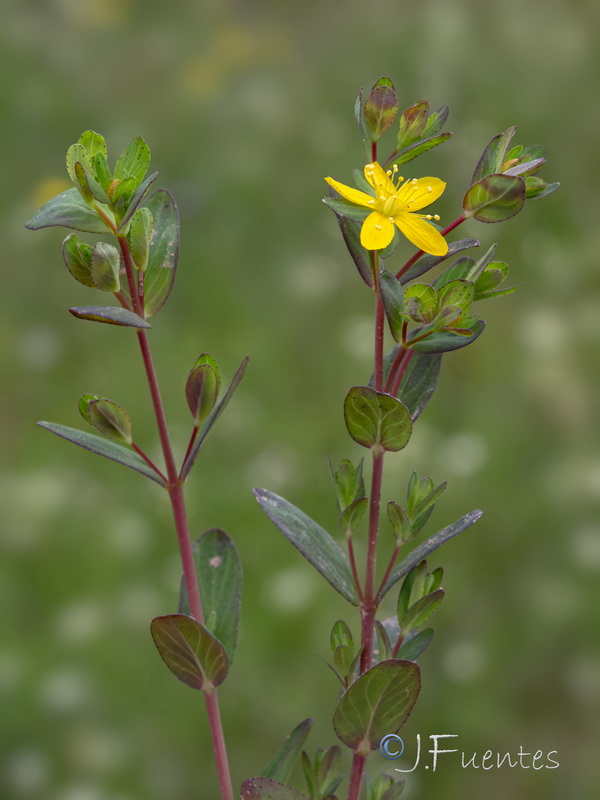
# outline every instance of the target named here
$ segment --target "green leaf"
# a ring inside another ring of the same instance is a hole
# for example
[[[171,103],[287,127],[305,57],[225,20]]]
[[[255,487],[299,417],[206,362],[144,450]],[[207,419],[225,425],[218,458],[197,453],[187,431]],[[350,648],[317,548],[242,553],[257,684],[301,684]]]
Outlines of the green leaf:
[[[114,171],[114,178],[122,181],[129,177],[133,177],[136,185],[139,186],[142,182],[150,165],[150,151],[148,145],[141,136],[137,136],[129,143],[117,161]]]
[[[181,478],[184,482],[193,465],[201,447],[212,428],[233,396],[244,374],[250,357],[246,356],[241,363],[226,391],[220,402],[205,421],[200,431],[193,448],[187,457],[182,467],[181,474]]]
[[[400,166],[407,163],[426,152],[443,143],[454,135],[450,132],[445,132],[417,142],[405,148],[386,163],[386,166],[393,164]]]
[[[151,328],[150,324],[137,315],[133,312],[119,307],[93,306],[86,306],[82,307],[72,307],[68,309],[71,314],[79,319],[90,320],[113,325],[138,328]]]
[[[262,509],[283,534],[338,592],[352,604],[358,606],[359,603],[350,568],[348,556],[325,530],[303,512],[283,498],[263,489],[255,489],[254,494]]]
[[[300,755],[313,723],[313,719],[309,718],[297,725],[287,737],[281,746],[269,762],[260,773],[261,777],[270,778],[282,782],[288,780]]]
[[[336,214],[348,219],[363,222],[372,210],[357,205],[343,199],[339,199],[335,197],[326,197],[321,201],[332,210]]]
[[[106,158],[107,156],[107,149],[104,137],[100,134],[92,130],[87,130],[79,137],[79,144],[83,146],[88,152],[90,159],[93,159],[96,155],[100,153]]]
[[[131,218],[139,206],[150,186],[155,180],[159,172],[154,172],[143,181],[133,194],[128,204],[127,209],[122,217],[118,230],[119,234],[127,232],[128,226]],[[165,192],[168,190],[156,190]]]
[[[368,506],[368,499],[364,496],[353,501],[350,505],[345,508],[339,518],[339,523],[341,531],[347,536],[352,535],[358,528]]]
[[[227,653],[230,663],[233,663],[236,645],[242,594],[242,567],[236,546],[229,536],[221,529],[209,529],[199,536],[192,546],[196,574],[198,579],[206,628],[221,642]],[[184,580],[182,580],[178,610],[180,614],[189,614],[190,610],[187,591]]]
[[[94,249],[92,246],[86,244],[75,234],[70,234],[63,240],[62,250],[63,258],[70,273],[77,281],[91,288],[95,288],[95,284],[91,276],[91,260]]]
[[[229,665],[227,655],[221,643],[192,617],[178,614],[155,617],[151,624],[151,632],[156,648],[167,667],[181,681],[192,688],[210,692],[224,681],[229,671]]]
[[[526,177],[526,199],[540,199],[549,195],[555,191],[560,187],[560,182],[555,182],[547,185],[546,182],[538,178],[532,177]]]
[[[128,240],[131,253],[132,259],[137,269],[144,273],[147,268],[153,229],[153,218],[150,210],[144,207],[136,210],[131,218],[128,236]]]
[[[492,174],[483,178],[468,189],[463,199],[463,209],[467,215],[484,223],[495,223],[505,221],[518,213],[523,207],[525,200],[525,184],[523,179],[518,177],[500,174]]]
[[[109,228],[92,208],[85,203],[77,189],[73,188],[56,196],[46,203],[26,224],[26,229],[35,230],[55,226],[61,226],[85,232],[100,234],[106,233]]]
[[[428,119],[425,127],[423,131],[423,136],[433,136],[439,132],[446,122],[449,114],[449,109],[448,105],[443,105],[431,113]]]
[[[392,83],[389,78],[383,78],[376,83],[365,101],[364,114],[371,133],[371,141],[376,142],[380,137],[391,125],[396,117],[398,109],[398,100]]]
[[[427,338],[420,341],[411,346],[414,352],[430,354],[443,353],[462,348],[470,344],[479,337],[485,328],[485,322],[480,320],[473,324],[470,329],[471,333],[467,335],[458,334],[453,332],[440,330],[433,333]],[[408,344],[410,347],[410,339]]]
[[[429,105],[429,101],[421,101],[406,109],[401,115],[397,143],[398,150],[405,148],[422,138],[428,118]]]
[[[308,800],[305,795],[295,789],[277,781],[263,777],[256,777],[245,781],[241,787],[241,800]]]
[[[392,335],[396,342],[401,342],[404,323],[407,321],[408,314],[405,308],[404,299],[404,294],[401,283],[392,275],[388,271],[382,270],[379,277],[380,290],[386,316]]]
[[[335,622],[330,633],[330,644],[332,651],[341,646],[349,647],[353,647],[354,645],[352,634],[349,627],[346,622],[340,619]]]
[[[330,462],[330,470],[336,485],[336,491],[339,511],[342,511],[346,509],[356,500],[363,497],[365,493],[365,488],[363,476],[363,465],[364,459],[360,459],[356,466],[348,459],[343,459],[334,470]]]
[[[92,171],[92,164],[90,155],[84,146],[78,143],[69,146],[66,156],[66,166],[69,177],[76,187],[81,187],[81,176],[77,174],[76,167],[78,163],[90,172]]]
[[[494,173],[501,173],[509,152],[510,144],[517,131],[516,126],[512,126],[505,131],[493,137],[484,150],[477,164],[471,180],[471,184],[475,184],[484,178]]]
[[[408,609],[400,622],[401,631],[411,631],[420,627],[427,618],[439,607],[445,596],[445,591],[440,588],[433,592],[422,597]]]
[[[355,386],[350,389],[344,404],[344,416],[349,433],[356,442],[367,448],[380,448],[387,451],[399,451],[407,445],[412,431],[412,423],[409,412],[402,402],[388,394],[378,392],[367,386]]]
[[[431,285],[423,283],[414,283],[407,287],[404,294],[404,302],[406,311],[415,322],[430,322],[434,319],[438,305],[438,300],[436,291]]]
[[[152,193],[145,205],[152,215],[154,224],[154,230],[151,241],[147,267],[144,278],[145,313],[147,317],[155,315],[165,304],[170,294],[175,278],[179,255],[179,213],[174,197],[166,190],[160,189]]]
[[[122,444],[131,445],[132,439],[131,421],[127,412],[124,408],[109,399],[100,397],[89,400],[87,408],[87,417],[92,425],[105,437],[111,440]]]
[[[119,291],[120,285],[120,280],[119,276],[121,263],[119,252],[114,246],[99,241],[94,248],[91,258],[90,265],[91,276],[94,284],[100,290],[113,293]]]
[[[363,87],[361,87],[355,103],[354,111],[356,121],[358,126],[361,139],[365,152],[370,159],[371,151],[371,141],[370,132],[367,126],[367,122],[364,112],[363,91]]]
[[[220,373],[215,360],[208,354],[202,354],[188,375],[185,392],[189,408],[196,424],[204,420],[212,411],[216,403],[220,388]]]
[[[389,787],[381,797],[381,800],[398,800],[404,790],[405,784],[405,780],[399,780]]]
[[[335,733],[344,744],[360,755],[366,756],[372,750],[376,749],[385,735],[399,731],[407,719],[417,699],[421,685],[419,668],[413,662],[398,660],[388,660],[380,663],[363,674],[342,696],[334,712],[333,721]]]
[[[142,458],[128,448],[99,436],[58,424],[40,420],[37,424],[62,438],[90,451],[128,467],[148,477],[160,485],[165,486],[163,479],[144,462]]]
[[[469,527],[479,520],[483,513],[479,510],[474,510],[452,524],[442,529],[418,546],[397,565],[383,587],[379,595],[378,600],[382,599],[392,586],[405,576],[425,558],[443,544]]]
[[[441,366],[441,354],[413,353],[401,379],[398,397],[407,408],[414,423],[426,406],[434,392],[438,382]]]
[[[88,407],[91,401],[101,399],[101,395],[92,394],[86,393],[81,396],[79,402],[78,407],[81,415],[84,420],[92,427],[92,423],[88,411]]]
[[[390,501],[387,505],[387,515],[392,528],[393,534],[398,544],[402,544],[408,541],[412,538],[412,533],[409,519],[404,509],[396,501]]]
[[[434,267],[451,257],[464,250],[479,246],[480,242],[475,239],[462,239],[455,242],[449,243],[449,248],[447,253],[443,256],[434,256],[427,254],[422,255],[413,265],[410,269],[399,278],[400,282],[404,285],[426,273]],[[434,286],[438,287],[434,281]]]
[[[412,636],[407,636],[398,650],[398,657],[410,661],[416,661],[433,640],[435,632],[433,628],[428,628]]]
[[[362,279],[369,287],[373,287],[373,274],[369,252],[360,244],[360,235],[362,226],[362,222],[349,219],[341,214],[334,211],[345,243],[349,253]],[[330,193],[332,197],[336,194],[330,186]]]

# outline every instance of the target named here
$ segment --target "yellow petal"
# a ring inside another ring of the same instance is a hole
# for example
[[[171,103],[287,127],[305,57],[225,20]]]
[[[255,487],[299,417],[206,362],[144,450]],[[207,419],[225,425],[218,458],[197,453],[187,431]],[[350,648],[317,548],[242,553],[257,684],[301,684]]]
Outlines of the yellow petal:
[[[363,247],[369,250],[379,250],[385,248],[392,241],[394,234],[394,227],[389,218],[378,212],[374,212],[365,219],[361,231],[361,243]]]
[[[333,189],[345,199],[353,203],[370,208],[370,207],[374,206],[374,198],[371,196],[363,192],[347,186],[329,177],[325,178],[325,180]]]
[[[421,250],[432,255],[438,256],[445,255],[448,251],[448,244],[438,231],[430,224],[418,216],[406,213],[401,213],[394,216],[394,221],[405,237],[413,244]]]
[[[378,196],[383,195],[386,197],[396,193],[396,187],[378,162],[365,165],[364,171],[365,177],[369,184],[375,189]]]
[[[437,178],[431,177],[425,177],[411,181],[406,181],[400,188],[398,195],[397,206],[408,212],[419,211],[432,203],[440,197],[445,189],[446,183]]]

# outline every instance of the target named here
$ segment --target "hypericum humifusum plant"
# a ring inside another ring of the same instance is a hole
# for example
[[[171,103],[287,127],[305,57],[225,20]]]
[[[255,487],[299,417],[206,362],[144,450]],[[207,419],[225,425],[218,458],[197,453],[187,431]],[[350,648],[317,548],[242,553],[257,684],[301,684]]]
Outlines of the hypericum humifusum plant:
[[[300,756],[310,800],[397,800],[405,784],[384,773],[371,779],[364,770],[369,755],[386,735],[397,733],[408,718],[422,686],[417,659],[433,639],[434,630],[423,625],[444,599],[442,567],[428,571],[427,556],[478,520],[482,512],[473,511],[404,552],[424,528],[445,486],[413,472],[404,497],[389,499],[382,523],[382,481],[386,454],[402,450],[410,439],[412,428],[436,388],[443,354],[474,343],[486,326],[472,306],[478,301],[512,293],[516,288],[500,288],[507,276],[508,265],[495,259],[495,244],[479,259],[464,254],[481,243],[472,238],[449,242],[446,237],[464,221],[501,222],[517,214],[528,200],[549,195],[559,184],[547,184],[536,174],[546,160],[543,146],[513,146],[514,126],[492,138],[476,165],[457,218],[439,231],[437,214],[422,213],[444,193],[445,183],[437,177],[402,177],[406,164],[452,137],[442,130],[449,112],[446,105],[432,112],[424,100],[401,113],[396,143],[388,156],[379,154],[379,141],[398,116],[398,100],[391,80],[381,77],[364,100],[361,89],[355,108],[367,164],[353,174],[356,189],[328,176],[329,194],[323,201],[334,211],[351,258],[374,298],[373,374],[365,384],[351,387],[344,402],[344,417],[351,439],[371,453],[370,490],[366,492],[362,459],[345,459],[332,469],[342,545],[293,504],[262,488],[254,494],[267,515],[300,552],[357,611],[361,639],[356,640],[347,621],[337,620],[330,635],[332,666],[340,682],[340,695],[333,717],[334,732],[353,755],[346,765],[339,745],[318,749],[312,758],[303,749],[313,720],[299,723],[259,775],[242,783],[241,800],[306,800],[307,795],[286,784]],[[95,237],[88,243],[72,232],[63,242],[63,259],[72,276],[87,287],[112,294],[119,305],[95,305],[69,308],[74,317],[133,329],[138,340],[164,460],[157,466],[134,438],[129,414],[118,403],[100,395],[84,393],[79,402],[80,413],[93,432],[48,422],[38,423],[62,438],[141,473],[165,489],[171,503],[183,571],[178,613],[152,619],[151,632],[161,658],[176,677],[204,694],[222,800],[235,798],[216,691],[227,676],[235,650],[242,584],[241,566],[234,542],[220,529],[209,529],[193,543],[189,535],[183,487],[201,447],[240,382],[249,359],[245,358],[224,393],[216,360],[205,352],[195,360],[184,387],[192,419],[189,443],[183,457],[175,458],[149,343],[149,321],[167,301],[177,272],[180,221],[173,196],[164,189],[150,191],[158,173],[147,176],[151,153],[142,137],[133,139],[110,170],[104,137],[87,130],[67,152],[67,169],[74,187],[52,199],[26,224],[31,230],[60,225]],[[391,556],[381,564],[379,534],[386,526],[396,542]],[[354,543],[366,519],[366,563],[360,564]],[[382,602],[402,580],[392,616],[382,614]],[[407,241],[418,249],[407,261],[390,266]],[[386,319],[393,344],[386,349]],[[436,270],[429,283],[417,279]]]

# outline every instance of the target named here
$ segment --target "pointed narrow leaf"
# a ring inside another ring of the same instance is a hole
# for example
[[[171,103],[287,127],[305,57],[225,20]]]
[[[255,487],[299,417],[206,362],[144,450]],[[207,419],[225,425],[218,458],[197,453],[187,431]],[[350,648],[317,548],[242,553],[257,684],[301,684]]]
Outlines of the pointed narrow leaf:
[[[429,645],[433,639],[435,632],[433,628],[427,628],[413,636],[407,637],[400,647],[398,653],[398,657],[404,659],[411,661],[416,661]]]
[[[256,777],[245,781],[241,787],[241,800],[308,800],[304,794],[291,787],[269,778],[261,777]]]
[[[349,433],[356,442],[367,448],[381,448],[387,451],[399,451],[407,445],[412,431],[412,422],[407,408],[403,403],[391,395],[376,391],[368,386],[355,386],[350,389],[344,404],[344,416]]]
[[[255,489],[254,494],[262,509],[283,534],[341,595],[354,605],[359,604],[349,564],[348,556],[326,531],[306,514],[283,498],[263,489]]]
[[[405,576],[425,558],[443,544],[469,527],[479,520],[483,513],[479,510],[475,510],[463,516],[456,522],[442,529],[417,547],[397,565],[383,587],[378,599],[381,600],[391,587]]]
[[[182,480],[185,480],[194,463],[200,449],[211,429],[218,419],[231,399],[243,377],[250,358],[246,356],[241,363],[233,378],[220,402],[205,421],[201,429],[194,446],[183,465],[181,473]]]
[[[141,203],[150,186],[155,180],[159,172],[154,172],[145,179],[134,192],[130,200],[126,211],[121,221],[118,229],[118,233],[122,233],[126,232],[131,218]]]
[[[373,273],[369,253],[360,243],[360,235],[362,226],[362,222],[356,220],[350,219],[334,210],[346,246],[362,280],[369,286],[373,287]],[[332,199],[337,199],[337,195],[334,190],[330,187],[329,191]]]
[[[224,681],[228,673],[229,665],[226,653],[221,643],[192,617],[178,614],[155,617],[151,624],[151,632],[156,648],[167,667],[181,681],[192,688],[210,692]]]
[[[90,451],[128,467],[150,478],[161,486],[166,485],[161,477],[153,470],[134,452],[128,448],[99,436],[58,424],[40,420],[37,424],[62,438]]]
[[[69,312],[74,316],[80,319],[95,321],[120,326],[139,328],[151,328],[150,324],[133,312],[119,307],[93,306],[86,306],[82,307],[73,307],[69,308]]]
[[[483,332],[485,328],[485,322],[480,320],[471,326],[469,335],[460,334],[449,331],[440,330],[433,333],[427,338],[412,345],[411,349],[418,353],[433,354],[439,354],[462,348],[470,344],[478,338]]]
[[[297,725],[287,737],[273,757],[261,772],[261,777],[270,778],[282,782],[288,780],[300,755],[313,723],[313,719],[309,718]]]
[[[151,240],[147,266],[144,279],[145,312],[147,317],[155,315],[163,306],[169,297],[175,278],[179,255],[179,212],[173,196],[166,190],[160,189],[152,193],[145,205],[152,215],[154,228]]]
[[[137,209],[131,217],[128,238],[132,259],[137,269],[143,272],[147,269],[151,241],[153,230],[153,218],[151,212],[147,207]]]
[[[443,105],[435,110],[430,114],[423,132],[424,137],[428,136],[431,137],[439,132],[446,122],[449,115],[449,105]]]
[[[450,132],[445,132],[433,137],[419,141],[407,147],[394,156],[386,165],[395,164],[399,166],[409,162],[424,153],[448,140],[453,134]]]
[[[413,424],[423,411],[437,387],[441,366],[442,358],[440,354],[434,354],[414,352],[407,365],[400,383],[398,397],[407,408],[408,408]]]
[[[449,243],[449,249],[445,256],[434,256],[427,254],[422,255],[413,265],[410,269],[399,278],[400,282],[404,285],[426,273],[434,267],[461,251],[480,246],[480,242],[475,239],[462,239],[455,242]]]
[[[421,682],[419,667],[413,662],[398,660],[388,660],[380,663],[363,674],[342,696],[334,712],[333,721],[335,733],[345,745],[361,755],[366,755],[379,746],[381,740],[385,735],[398,732],[407,720],[419,694]]]
[[[26,228],[33,230],[38,230],[46,227],[61,226],[85,232],[100,234],[106,233],[109,228],[92,208],[85,203],[77,189],[73,188],[56,196],[46,203],[26,224]]]
[[[422,597],[408,609],[401,621],[401,628],[405,631],[409,631],[420,627],[427,618],[439,607],[445,596],[445,591],[439,587],[438,589]]]
[[[353,204],[343,199],[334,197],[325,197],[321,201],[332,210],[335,214],[354,221],[363,222],[371,212],[369,209]]]
[[[477,164],[471,180],[471,184],[475,184],[483,178],[494,173],[501,173],[509,151],[510,145],[517,131],[516,126],[511,126],[505,131],[498,134],[492,138],[484,150]]]
[[[199,586],[205,620],[205,627],[221,642],[227,653],[230,664],[234,661],[242,593],[242,567],[236,546],[229,536],[221,529],[208,529],[192,545],[196,573]],[[178,612],[182,614],[190,614],[189,602],[185,583],[182,579]]]

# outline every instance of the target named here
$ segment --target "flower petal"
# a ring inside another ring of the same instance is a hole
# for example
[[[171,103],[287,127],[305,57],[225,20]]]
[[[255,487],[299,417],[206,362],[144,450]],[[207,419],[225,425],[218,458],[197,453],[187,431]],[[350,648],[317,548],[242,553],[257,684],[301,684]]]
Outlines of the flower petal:
[[[445,239],[441,235],[433,226],[417,215],[406,213],[401,213],[394,216],[394,221],[405,237],[413,244],[421,250],[432,255],[439,256],[445,255],[448,251],[448,245]]]
[[[397,190],[395,186],[378,162],[374,162],[365,166],[364,171],[365,177],[369,184],[375,189],[378,196],[383,195],[386,197],[395,194]]]
[[[419,211],[432,203],[440,197],[445,189],[446,183],[437,178],[431,177],[426,177],[418,179],[406,181],[399,189],[398,193],[397,207],[400,206],[404,210],[410,212]]]
[[[329,177],[325,178],[325,180],[333,189],[345,199],[353,203],[370,208],[374,206],[375,202],[373,197],[363,192],[343,184]]]
[[[369,250],[379,250],[385,248],[392,241],[394,234],[394,227],[390,219],[379,212],[374,212],[365,219],[361,231],[361,243],[363,247]]]

